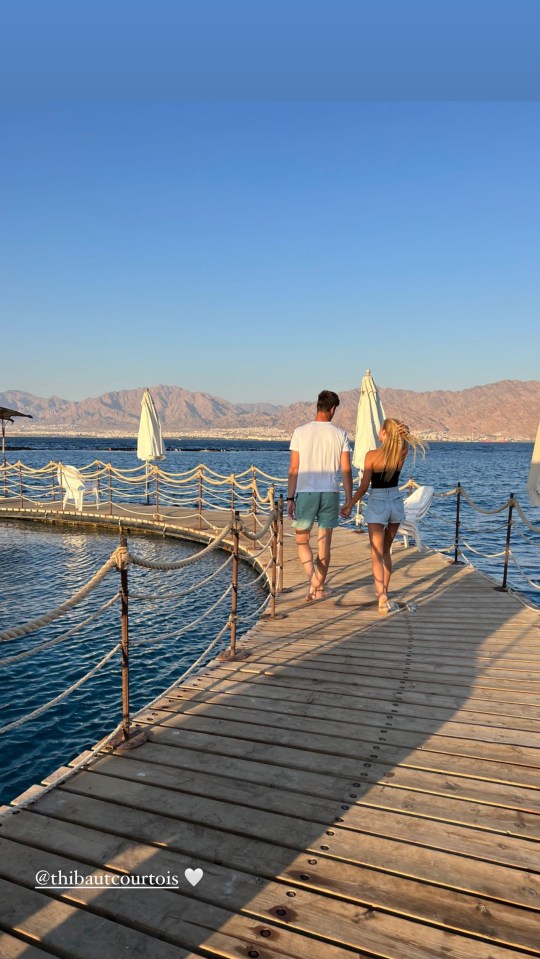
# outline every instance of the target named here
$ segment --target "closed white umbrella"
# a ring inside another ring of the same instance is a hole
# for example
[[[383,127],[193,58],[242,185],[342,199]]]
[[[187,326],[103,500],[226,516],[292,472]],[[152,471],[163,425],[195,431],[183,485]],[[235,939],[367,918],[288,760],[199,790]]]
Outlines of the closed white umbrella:
[[[363,377],[361,385],[357,416],[353,457],[353,465],[359,470],[359,478],[362,476],[366,453],[377,448],[380,444],[378,434],[385,418],[383,406],[370,370],[368,369]],[[362,517],[360,513],[360,504],[358,504],[356,516],[356,526],[361,525]]]
[[[137,457],[146,462],[146,492],[147,506],[149,502],[148,481],[148,466],[151,461],[165,460],[161,426],[150,391],[146,388],[141,403],[141,415],[139,427],[137,446]]]
[[[531,506],[540,506],[540,423],[539,425],[535,445],[533,451],[527,485],[527,490],[529,499]]]
[[[368,368],[362,380],[357,415],[353,461],[353,465],[362,473],[367,452],[377,448],[380,444],[378,437],[379,431],[385,419],[385,415],[381,400],[370,370]]]

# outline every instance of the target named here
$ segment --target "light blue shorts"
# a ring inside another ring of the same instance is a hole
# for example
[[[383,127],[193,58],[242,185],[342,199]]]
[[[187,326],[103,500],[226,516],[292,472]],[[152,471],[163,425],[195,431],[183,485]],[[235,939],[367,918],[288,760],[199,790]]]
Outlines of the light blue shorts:
[[[316,520],[320,529],[333,529],[339,525],[339,492],[299,492],[296,498],[295,520],[291,524],[298,530],[310,530]]]
[[[386,526],[391,523],[400,523],[404,521],[405,517],[403,501],[403,496],[400,490],[394,487],[389,489],[371,489],[369,495],[366,508],[363,511],[364,522],[367,524],[379,524]]]

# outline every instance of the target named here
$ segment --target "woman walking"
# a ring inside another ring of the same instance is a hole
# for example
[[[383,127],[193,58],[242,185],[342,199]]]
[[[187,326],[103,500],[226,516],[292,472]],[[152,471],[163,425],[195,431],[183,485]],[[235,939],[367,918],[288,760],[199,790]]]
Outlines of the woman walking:
[[[343,518],[349,518],[352,509],[362,498],[371,485],[365,517],[369,534],[373,574],[380,616],[397,610],[397,605],[389,602],[388,591],[392,570],[391,547],[401,522],[405,519],[402,494],[398,487],[400,473],[410,448],[425,450],[424,444],[409,432],[409,427],[397,419],[386,418],[378,434],[382,446],[366,454],[361,483],[351,500],[345,502],[340,512]]]

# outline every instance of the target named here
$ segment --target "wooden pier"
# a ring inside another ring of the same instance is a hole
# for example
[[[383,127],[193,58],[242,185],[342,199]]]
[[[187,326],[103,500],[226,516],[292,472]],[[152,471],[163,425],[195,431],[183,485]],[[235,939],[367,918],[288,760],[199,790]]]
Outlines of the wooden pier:
[[[335,535],[329,599],[307,604],[293,537],[285,536],[285,591],[278,600],[278,617],[261,621],[240,641],[249,658],[236,662],[215,662],[138,717],[149,738],[140,748],[96,757],[89,767],[0,822],[0,956],[4,959],[102,959],[195,956],[260,959],[369,959],[498,959],[540,955],[540,616],[466,566],[453,566],[439,554],[395,547],[394,597],[402,604],[413,599],[419,608],[380,618],[375,607],[366,535],[340,529]],[[102,888],[35,889],[38,871],[103,878]],[[126,875],[178,877],[177,889],[103,887]],[[204,870],[196,887],[185,879],[185,869]]]

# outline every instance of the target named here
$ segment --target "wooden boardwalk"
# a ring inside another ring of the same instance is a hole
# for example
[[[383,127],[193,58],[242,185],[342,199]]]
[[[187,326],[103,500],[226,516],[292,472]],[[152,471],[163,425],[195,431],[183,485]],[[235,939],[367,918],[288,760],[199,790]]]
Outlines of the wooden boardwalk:
[[[156,957],[186,956],[317,959],[384,957],[388,959],[495,959],[540,954],[540,617],[469,568],[452,566],[440,555],[396,548],[394,586],[400,603],[413,598],[419,609],[380,619],[374,605],[366,536],[345,530],[336,532],[329,600],[306,604],[292,537],[286,536],[285,585],[292,588],[278,599],[279,618],[258,623],[241,641],[250,657],[236,663],[215,663],[141,715],[149,740],[135,750],[98,757],[90,767],[1,822],[0,840],[0,955],[2,959]],[[168,875],[179,877],[178,889],[79,888],[62,891],[35,890],[38,870],[83,876]],[[184,877],[185,868],[203,869],[203,878],[192,888]]]

